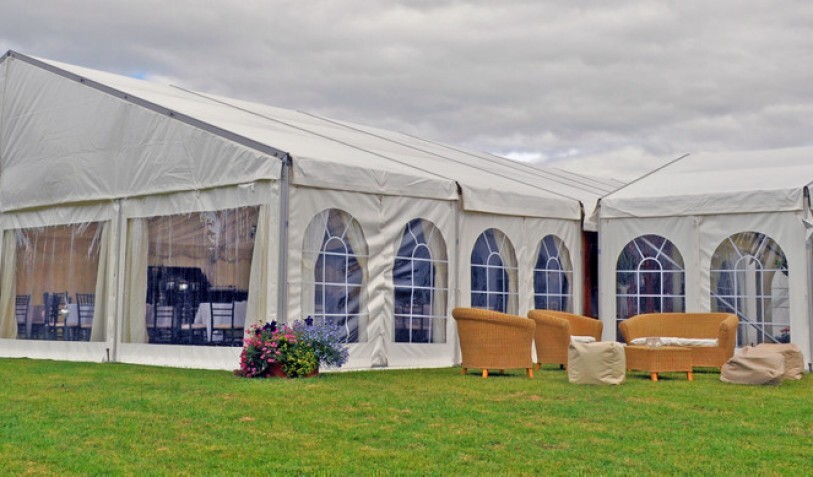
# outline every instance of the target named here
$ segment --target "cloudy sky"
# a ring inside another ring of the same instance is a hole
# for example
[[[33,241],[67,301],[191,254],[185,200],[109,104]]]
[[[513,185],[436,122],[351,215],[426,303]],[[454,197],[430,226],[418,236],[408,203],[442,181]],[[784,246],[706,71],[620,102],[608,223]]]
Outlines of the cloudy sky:
[[[593,174],[628,180],[687,152],[778,148],[813,144],[813,2],[805,0],[623,1],[596,1],[306,0],[170,0],[95,1],[89,0],[0,0],[0,48],[56,60],[409,133],[456,145]]]

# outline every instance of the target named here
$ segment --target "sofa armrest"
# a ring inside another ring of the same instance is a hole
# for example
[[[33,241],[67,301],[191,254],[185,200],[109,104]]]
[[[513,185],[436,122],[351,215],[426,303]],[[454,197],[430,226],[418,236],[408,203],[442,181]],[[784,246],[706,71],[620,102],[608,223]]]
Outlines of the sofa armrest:
[[[719,335],[718,339],[720,348],[729,349],[733,350],[735,346],[736,333],[739,321],[736,315],[731,314],[721,322],[719,328]]]
[[[573,315],[568,318],[570,322],[570,331],[571,335],[586,336],[593,336],[597,341],[601,341],[601,337],[603,329],[603,324],[600,320],[577,315]]]

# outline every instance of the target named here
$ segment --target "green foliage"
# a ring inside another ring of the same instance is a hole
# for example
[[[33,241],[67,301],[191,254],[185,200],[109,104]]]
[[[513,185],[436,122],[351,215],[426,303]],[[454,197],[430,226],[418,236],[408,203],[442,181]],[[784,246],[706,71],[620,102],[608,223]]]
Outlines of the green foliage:
[[[318,368],[318,360],[312,347],[306,346],[295,346],[290,348],[287,353],[287,358],[283,364],[283,371],[290,377],[299,377],[308,375]]]
[[[559,367],[545,367],[530,380],[517,370],[483,379],[477,374],[459,375],[459,368],[323,373],[314,380],[253,380],[237,378],[227,372],[124,365],[0,359],[0,461],[4,475],[376,475],[808,475],[813,459],[813,377],[775,387],[725,385],[715,372],[695,372],[695,382],[688,382],[684,373],[664,373],[656,384],[644,373],[630,373],[624,386],[607,387],[570,385]],[[273,452],[256,452],[251,443],[273,448]],[[250,436],[250,442],[234,436]]]

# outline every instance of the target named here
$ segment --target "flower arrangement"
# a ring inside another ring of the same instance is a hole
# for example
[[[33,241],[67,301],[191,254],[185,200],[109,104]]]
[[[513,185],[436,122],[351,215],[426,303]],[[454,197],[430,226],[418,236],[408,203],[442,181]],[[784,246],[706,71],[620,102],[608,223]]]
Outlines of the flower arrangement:
[[[348,350],[341,341],[338,327],[329,323],[322,325],[314,325],[310,317],[304,322],[296,322],[291,326],[285,325],[279,326],[274,322],[263,325],[252,325],[247,333],[240,359],[240,368],[234,371],[236,375],[247,377],[269,377],[282,375],[292,378],[312,375],[318,370],[320,365],[339,367],[348,360]]]

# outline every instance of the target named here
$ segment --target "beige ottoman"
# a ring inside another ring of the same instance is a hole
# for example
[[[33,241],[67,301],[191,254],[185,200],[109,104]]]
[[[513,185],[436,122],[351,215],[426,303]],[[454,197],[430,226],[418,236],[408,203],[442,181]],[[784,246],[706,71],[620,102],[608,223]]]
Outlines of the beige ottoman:
[[[784,374],[784,358],[780,353],[766,352],[748,352],[747,347],[731,358],[722,366],[720,380],[727,383],[738,384],[766,384],[777,385],[781,384]]]
[[[760,344],[752,348],[744,348],[739,353],[778,353],[782,355],[784,359],[784,379],[789,380],[798,380],[802,379],[804,371],[804,358],[798,346],[792,343],[786,344],[769,344]]]
[[[572,342],[568,349],[568,378],[570,383],[579,384],[608,384],[615,385],[623,383],[625,379],[626,367],[624,348],[619,342],[602,342],[586,343]]]

